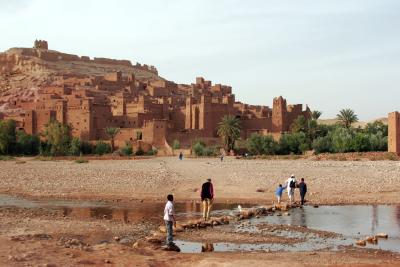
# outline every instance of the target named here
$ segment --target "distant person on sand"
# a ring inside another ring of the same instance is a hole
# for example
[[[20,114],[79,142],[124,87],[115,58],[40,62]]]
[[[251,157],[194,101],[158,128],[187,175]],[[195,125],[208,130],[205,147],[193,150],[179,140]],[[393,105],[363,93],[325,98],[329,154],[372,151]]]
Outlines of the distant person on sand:
[[[211,179],[207,179],[207,182],[203,183],[201,191],[201,199],[203,206],[203,218],[204,220],[208,220],[210,217],[210,212],[212,207],[214,195],[213,184],[211,183]]]
[[[165,222],[167,235],[166,242],[167,247],[170,248],[174,246],[173,237],[173,226],[177,227],[176,226],[175,213],[174,209],[173,196],[174,195],[169,194],[167,197],[167,202],[165,206],[164,213],[164,220]]]
[[[301,182],[298,185],[299,190],[301,199],[301,205],[304,205],[304,199],[307,192],[307,186],[305,182],[304,183],[304,178],[301,178]]]
[[[294,193],[296,186],[296,180],[294,175],[292,174],[290,178],[288,178],[286,182],[286,186],[288,194],[290,205],[293,201],[294,203]]]
[[[224,158],[224,154],[222,153],[221,152],[220,158],[221,162],[222,162]]]
[[[276,188],[275,195],[277,198],[277,203],[279,204],[281,201],[282,194],[284,190],[286,187],[287,186],[283,187],[282,184],[278,184],[280,185]]]
[[[180,152],[179,157],[180,160],[184,159],[183,158],[183,154],[184,153]]]

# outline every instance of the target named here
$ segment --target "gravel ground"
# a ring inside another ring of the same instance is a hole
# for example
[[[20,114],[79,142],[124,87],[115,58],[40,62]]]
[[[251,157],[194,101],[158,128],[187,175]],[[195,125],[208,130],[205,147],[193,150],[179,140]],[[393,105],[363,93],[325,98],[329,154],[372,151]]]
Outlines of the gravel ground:
[[[278,183],[283,183],[290,174],[295,174],[297,178],[304,177],[308,185],[309,193],[307,197],[313,203],[343,204],[348,203],[400,203],[399,193],[400,189],[400,161],[329,161],[295,160],[239,160],[228,157],[222,162],[215,158],[187,159],[180,161],[175,158],[159,157],[144,160],[94,160],[84,164],[78,164],[71,161],[41,161],[29,159],[23,159],[26,163],[17,165],[15,161],[0,161],[0,193],[11,193],[37,197],[109,199],[109,200],[152,199],[164,200],[164,196],[171,192],[175,194],[177,200],[197,199],[199,194],[198,190],[204,180],[210,176],[213,180],[217,201],[239,201],[271,203],[273,199],[273,192]]]

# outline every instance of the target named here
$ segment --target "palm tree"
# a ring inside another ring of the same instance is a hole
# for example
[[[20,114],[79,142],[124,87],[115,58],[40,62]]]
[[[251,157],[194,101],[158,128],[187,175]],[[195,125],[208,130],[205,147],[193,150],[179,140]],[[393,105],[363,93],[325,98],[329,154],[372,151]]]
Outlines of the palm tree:
[[[217,132],[218,136],[220,136],[223,140],[225,148],[229,151],[233,149],[234,149],[235,141],[239,139],[241,130],[240,120],[231,115],[225,115],[219,123],[218,125]]]
[[[347,128],[350,128],[352,123],[357,122],[358,120],[358,118],[354,111],[350,109],[342,109],[337,115],[336,119]]]
[[[114,139],[116,135],[120,132],[120,128],[112,127],[107,127],[105,130],[106,134],[111,138],[111,152],[115,151],[114,150]]]
[[[322,114],[322,112],[317,110],[314,110],[311,115],[311,118],[314,120],[318,120],[319,118]]]

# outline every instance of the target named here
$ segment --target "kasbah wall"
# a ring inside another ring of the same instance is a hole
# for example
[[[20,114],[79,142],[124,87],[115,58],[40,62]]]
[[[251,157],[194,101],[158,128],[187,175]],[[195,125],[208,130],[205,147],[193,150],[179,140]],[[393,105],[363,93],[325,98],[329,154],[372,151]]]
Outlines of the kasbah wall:
[[[388,151],[391,152],[395,153],[400,156],[400,113],[396,111],[388,114]]]
[[[218,84],[213,85],[211,81],[206,80],[202,77],[197,77],[195,83],[188,85],[175,83],[164,79],[143,81],[136,80],[134,73],[126,75],[118,71],[101,76],[82,76],[61,75],[47,84],[43,85],[38,92],[38,98],[33,101],[14,100],[9,103],[10,108],[21,111],[16,114],[2,114],[4,119],[13,119],[17,121],[18,128],[30,134],[38,134],[42,132],[49,121],[53,119],[72,127],[72,135],[86,141],[105,140],[110,139],[105,133],[105,127],[117,127],[121,129],[115,140],[116,147],[120,147],[127,142],[133,145],[148,149],[155,147],[160,151],[170,154],[172,142],[176,139],[180,141],[182,148],[188,148],[194,140],[200,138],[210,144],[218,144],[220,140],[217,135],[217,127],[223,116],[231,115],[240,119],[242,127],[242,134],[241,138],[245,139],[253,133],[269,134],[277,138],[283,133],[288,132],[293,121],[300,115],[310,119],[311,113],[307,105],[303,111],[303,104],[289,105],[281,95],[273,99],[272,107],[249,105],[236,101],[231,87],[226,85]],[[34,57],[38,55],[42,57],[48,56],[51,61],[53,57],[63,60],[61,56],[53,55],[59,52],[49,50],[47,41],[35,41],[34,48],[25,50]],[[103,61],[114,64],[129,64],[124,61],[117,61],[110,59],[99,59]],[[68,60],[91,60],[73,55],[69,55]],[[156,68],[145,65],[147,70],[157,73]],[[400,142],[396,142],[397,150]]]

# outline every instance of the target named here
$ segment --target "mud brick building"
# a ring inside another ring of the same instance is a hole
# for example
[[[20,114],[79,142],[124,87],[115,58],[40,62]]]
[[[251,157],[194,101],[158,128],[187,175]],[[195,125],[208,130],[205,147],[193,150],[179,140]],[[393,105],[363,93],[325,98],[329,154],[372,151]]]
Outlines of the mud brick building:
[[[159,77],[156,67],[138,64],[132,65],[130,61],[101,58],[91,59],[85,56],[72,55],[49,50],[47,41],[38,40],[34,44],[34,48],[13,48],[0,55],[1,74],[10,77],[23,73],[25,79],[32,76],[36,86],[30,91],[25,88],[24,94],[0,99],[3,108],[2,115],[4,119],[10,118],[16,120],[19,128],[30,134],[40,134],[51,119],[72,126],[72,135],[87,141],[106,140],[105,127],[118,127],[122,130],[116,137],[115,143],[117,147],[129,142],[148,148],[155,147],[166,153],[171,150],[170,145],[176,138],[183,147],[189,147],[194,140],[200,138],[209,143],[218,143],[217,126],[224,115],[231,115],[240,118],[242,127],[242,139],[248,138],[252,133],[270,134],[278,138],[283,132],[288,132],[293,121],[299,116],[310,117],[310,109],[300,104],[290,106],[282,96],[273,99],[272,107],[248,105],[237,101],[229,85],[215,84],[198,76],[192,84],[177,84]],[[38,82],[37,73],[44,73]]]
[[[400,113],[396,111],[388,114],[388,150],[389,152],[393,152],[399,155],[400,155]]]

